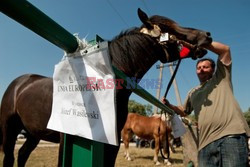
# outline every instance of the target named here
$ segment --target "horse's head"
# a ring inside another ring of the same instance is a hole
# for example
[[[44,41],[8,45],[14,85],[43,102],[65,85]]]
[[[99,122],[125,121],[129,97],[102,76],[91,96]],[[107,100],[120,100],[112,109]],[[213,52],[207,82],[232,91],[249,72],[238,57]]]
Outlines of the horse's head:
[[[168,18],[162,16],[158,16],[156,15],[149,18],[148,18],[147,14],[142,11],[142,10],[138,9],[138,15],[143,24],[141,28],[141,32],[145,34],[147,34],[156,39],[164,48],[166,55],[166,59],[161,59],[162,62],[170,62],[178,59],[180,54],[180,46],[184,46],[190,50],[189,58],[190,56],[194,59],[199,58],[204,56],[207,52],[203,47],[204,46],[210,44],[212,41],[212,37],[211,39],[210,34],[211,33],[200,30],[192,28],[185,28],[180,26],[174,21]]]

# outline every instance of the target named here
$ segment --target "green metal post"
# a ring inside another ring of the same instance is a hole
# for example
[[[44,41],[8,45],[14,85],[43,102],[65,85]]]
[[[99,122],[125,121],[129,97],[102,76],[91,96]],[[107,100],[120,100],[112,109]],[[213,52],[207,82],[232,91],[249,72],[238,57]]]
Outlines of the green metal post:
[[[0,0],[0,11],[8,16],[54,44],[69,53],[76,51],[78,44],[77,39],[71,34],[66,30],[26,0]],[[64,149],[63,162],[63,167],[80,167],[103,166],[104,144],[86,139],[75,136],[65,135]],[[136,83],[136,88],[132,90],[135,93],[170,114],[174,113],[171,109],[161,103],[161,102],[138,85]],[[123,73],[114,67],[113,66],[114,71],[117,76],[125,81],[124,84],[127,84],[127,76]]]
[[[104,144],[99,142],[97,142],[87,139],[76,136],[69,135],[65,134],[64,137],[64,144],[63,163],[63,167],[99,167],[103,166],[104,156]]]

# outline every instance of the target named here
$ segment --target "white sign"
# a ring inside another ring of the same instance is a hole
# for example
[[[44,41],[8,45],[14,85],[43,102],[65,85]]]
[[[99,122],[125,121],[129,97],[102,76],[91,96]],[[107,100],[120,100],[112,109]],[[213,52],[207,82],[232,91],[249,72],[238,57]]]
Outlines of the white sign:
[[[161,34],[160,38],[160,42],[164,42],[169,40],[169,34],[168,33],[165,33]]]
[[[116,123],[116,109],[114,101],[115,95],[114,75],[113,73],[108,51],[108,42],[103,42],[94,46],[93,46],[70,55],[66,55],[64,59],[60,63],[56,65],[53,77],[53,98],[52,113],[48,123],[47,128],[57,131],[86,138],[100,142],[114,145],[118,145]]]
[[[186,130],[180,118],[177,114],[174,114],[172,119],[171,120],[172,129],[174,138],[177,138],[185,134]]]

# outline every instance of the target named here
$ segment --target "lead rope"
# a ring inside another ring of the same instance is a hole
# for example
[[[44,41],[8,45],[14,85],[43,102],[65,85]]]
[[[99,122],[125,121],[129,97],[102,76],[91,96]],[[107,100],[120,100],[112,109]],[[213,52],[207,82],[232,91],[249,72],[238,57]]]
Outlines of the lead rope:
[[[162,119],[162,115],[163,113],[161,109],[160,120],[160,124],[158,130],[159,138],[159,142],[160,152],[163,159],[169,159],[170,155],[169,146],[168,133],[166,128],[166,146],[167,156],[166,158],[162,151],[161,143],[160,132],[160,128]],[[166,114],[164,111],[165,118],[166,120]]]
[[[176,75],[178,69],[181,62],[181,59],[179,59],[177,63],[176,67],[172,76],[167,86],[167,88],[164,95],[164,97],[165,99],[171,86]]]
[[[172,76],[167,86],[164,96],[165,99],[169,91],[175,77],[182,59],[181,56],[178,60],[176,67]],[[186,42],[182,40],[178,40],[174,35],[170,35],[169,38],[172,40],[177,41],[178,45],[179,43],[181,47],[185,46],[185,47],[194,49],[195,47],[195,46]],[[162,152],[161,142],[159,139],[160,151],[161,155],[163,159],[169,159],[170,156],[169,147],[168,133],[166,130],[166,143],[167,141],[166,145],[167,153],[168,154],[166,158]],[[158,129],[158,133],[160,137],[160,129],[162,118],[163,111],[161,109],[160,120],[160,124]],[[166,118],[166,112],[164,112],[165,116],[165,120]],[[165,42],[165,40],[164,40],[160,42]],[[188,54],[190,53],[186,53],[184,54]],[[168,37],[167,40],[169,40]],[[181,53],[181,48],[180,51]],[[188,55],[183,55],[186,56]]]
[[[179,59],[177,63],[176,67],[172,76],[167,86],[164,96],[165,99],[169,91],[175,77],[178,70],[179,66],[181,62],[181,59]],[[166,145],[167,153],[167,157],[165,157],[162,151],[161,142],[159,141],[160,148],[160,152],[163,159],[169,159],[170,155],[169,146],[168,133],[166,130]],[[159,129],[158,131],[160,137],[160,130],[162,115],[163,113],[161,109],[160,120],[160,124]],[[166,120],[166,114],[164,111],[165,117]]]
[[[167,86],[164,96],[165,99],[167,95],[172,84],[178,70],[180,63],[181,63],[181,59],[179,59],[177,65],[171,78]],[[161,155],[163,159],[169,159],[170,155],[169,146],[168,133],[166,130],[166,145],[167,153],[167,157],[165,157],[162,151],[162,149],[160,140],[159,139],[160,151]],[[160,120],[160,125],[158,131],[160,137],[160,129],[162,118],[163,111],[161,109]],[[166,120],[166,114],[164,111],[165,117]]]

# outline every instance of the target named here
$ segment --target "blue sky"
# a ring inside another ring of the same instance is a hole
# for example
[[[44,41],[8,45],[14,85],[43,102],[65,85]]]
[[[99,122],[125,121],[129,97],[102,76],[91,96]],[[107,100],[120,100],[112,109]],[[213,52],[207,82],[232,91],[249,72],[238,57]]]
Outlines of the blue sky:
[[[80,38],[86,38],[90,40],[94,38],[96,34],[107,40],[111,39],[122,31],[132,27],[142,25],[137,16],[137,8],[144,10],[149,16],[154,15],[162,15],[170,18],[178,22],[181,26],[197,28],[211,32],[213,39],[217,41],[222,42],[230,46],[233,60],[232,79],[234,87],[234,93],[243,111],[246,111],[250,106],[250,87],[249,89],[250,78],[249,74],[250,68],[249,64],[250,60],[250,23],[249,19],[250,13],[250,0],[212,0],[208,1],[202,0],[181,0],[169,1],[163,0],[159,1],[151,0],[132,0],[128,1],[116,0],[63,0],[59,1],[55,0],[33,0],[28,2],[30,2],[41,10],[71,33],[79,33]],[[60,61],[63,55],[63,50],[52,44],[0,12],[0,100],[7,87],[14,78],[26,73],[34,73],[49,76],[53,76],[54,65]],[[176,77],[182,103],[188,91],[199,83],[195,71],[195,63],[197,62],[190,59],[186,59],[182,62]],[[159,71],[156,67],[158,61],[148,72],[143,79],[158,79]],[[167,66],[163,73],[163,87],[161,93],[162,97],[171,75]],[[172,104],[177,104],[173,85],[167,97]],[[133,93],[131,98],[143,104],[148,103]],[[156,88],[147,89],[152,95],[156,96]],[[210,52],[206,56],[215,59],[218,57]]]

